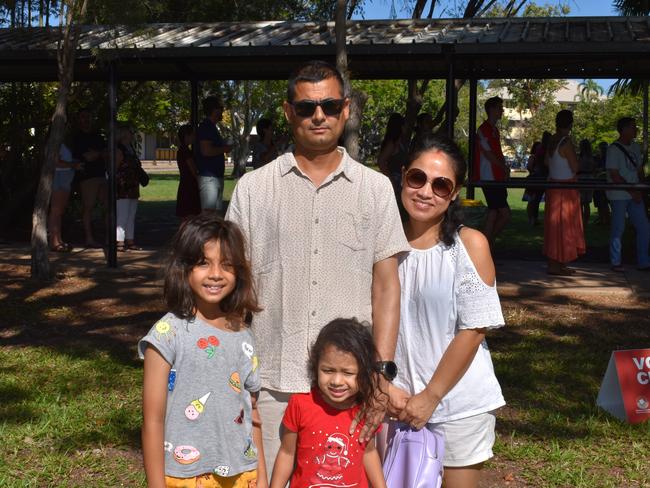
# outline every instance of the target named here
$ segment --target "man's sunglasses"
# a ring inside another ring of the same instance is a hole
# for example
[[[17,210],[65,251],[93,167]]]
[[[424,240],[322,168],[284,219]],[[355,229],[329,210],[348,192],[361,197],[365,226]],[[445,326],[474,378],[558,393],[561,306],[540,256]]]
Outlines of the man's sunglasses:
[[[300,117],[312,117],[316,110],[316,108],[320,106],[323,112],[327,116],[338,116],[343,110],[345,99],[333,99],[329,98],[322,100],[303,100],[291,103],[296,114]]]
[[[431,180],[430,183],[434,194],[441,198],[447,198],[454,190],[455,185],[451,180],[445,177],[439,176]],[[412,168],[407,171],[405,175],[405,181],[408,187],[415,189],[419,189],[425,186],[429,181],[425,172],[416,168]]]

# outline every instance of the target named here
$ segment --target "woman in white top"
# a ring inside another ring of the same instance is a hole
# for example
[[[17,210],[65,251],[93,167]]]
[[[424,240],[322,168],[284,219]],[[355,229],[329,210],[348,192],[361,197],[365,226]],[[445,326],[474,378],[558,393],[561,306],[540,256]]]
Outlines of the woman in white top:
[[[412,250],[401,258],[399,268],[401,287],[400,326],[395,358],[398,368],[398,375],[389,389],[389,413],[416,428],[437,429],[445,434],[444,478],[446,488],[478,486],[482,463],[491,457],[495,434],[495,418],[491,411],[506,404],[495,376],[485,337],[487,329],[503,326],[504,322],[495,282],[495,271],[487,240],[481,232],[460,225],[458,196],[465,177],[466,164],[457,144],[445,137],[433,136],[425,139],[421,148],[411,155],[403,176],[402,202],[410,218],[404,228]]]
[[[552,275],[571,275],[576,272],[565,265],[574,260],[586,251],[580,201],[580,195],[577,189],[547,189],[544,216],[544,243],[543,250],[548,260],[547,272]],[[551,136],[545,159],[549,170],[549,181],[558,182],[574,182],[579,169],[579,162],[572,142],[569,136],[573,123],[573,113],[568,110],[560,110],[556,116],[556,133]]]

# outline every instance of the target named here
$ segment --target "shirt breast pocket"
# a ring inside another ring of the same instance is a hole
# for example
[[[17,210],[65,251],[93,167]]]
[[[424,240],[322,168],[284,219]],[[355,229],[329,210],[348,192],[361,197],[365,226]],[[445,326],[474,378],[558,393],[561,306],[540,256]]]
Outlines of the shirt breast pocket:
[[[360,214],[355,214],[351,212],[344,212],[337,218],[337,239],[339,243],[353,251],[362,251],[368,248],[369,244],[368,239],[369,239],[370,221],[369,215],[364,213]]]

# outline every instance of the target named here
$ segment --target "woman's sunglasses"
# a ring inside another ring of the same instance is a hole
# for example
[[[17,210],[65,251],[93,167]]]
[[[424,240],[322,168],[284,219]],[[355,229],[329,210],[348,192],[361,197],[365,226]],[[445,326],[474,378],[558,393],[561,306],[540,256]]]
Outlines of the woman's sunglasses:
[[[341,112],[343,110],[345,99],[330,99],[318,100],[303,100],[291,103],[296,114],[300,117],[312,117],[316,110],[316,108],[320,106],[323,112],[327,116],[338,116]]]
[[[454,190],[455,185],[451,180],[445,177],[439,176],[431,180],[430,183],[434,194],[441,198],[446,198],[450,196]],[[425,172],[416,168],[408,170],[405,175],[405,182],[410,188],[417,189],[424,187],[429,181]]]

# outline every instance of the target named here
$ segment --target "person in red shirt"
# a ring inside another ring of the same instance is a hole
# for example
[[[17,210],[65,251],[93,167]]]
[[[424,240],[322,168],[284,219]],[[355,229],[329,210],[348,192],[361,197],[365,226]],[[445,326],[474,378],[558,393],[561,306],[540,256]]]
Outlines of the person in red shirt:
[[[271,488],[284,488],[290,478],[291,486],[317,488],[366,488],[370,485],[374,488],[386,488],[379,456],[373,440],[360,443],[359,434],[363,425],[359,424],[353,434],[349,434],[350,425],[360,411],[369,405],[375,394],[379,394],[374,368],[376,353],[370,331],[354,319],[335,319],[322,329],[310,352],[309,369],[313,387],[309,393],[294,394],[290,399],[282,423],[281,446],[276,459],[271,480]]]
[[[505,181],[509,176],[509,168],[506,163],[501,147],[499,130],[496,125],[503,114],[503,100],[497,96],[487,99],[484,106],[488,118],[482,123],[477,132],[474,166],[474,173],[478,181]],[[488,211],[484,229],[484,233],[492,247],[496,237],[510,221],[511,211],[507,201],[507,190],[503,188],[482,188],[487,203]]]

